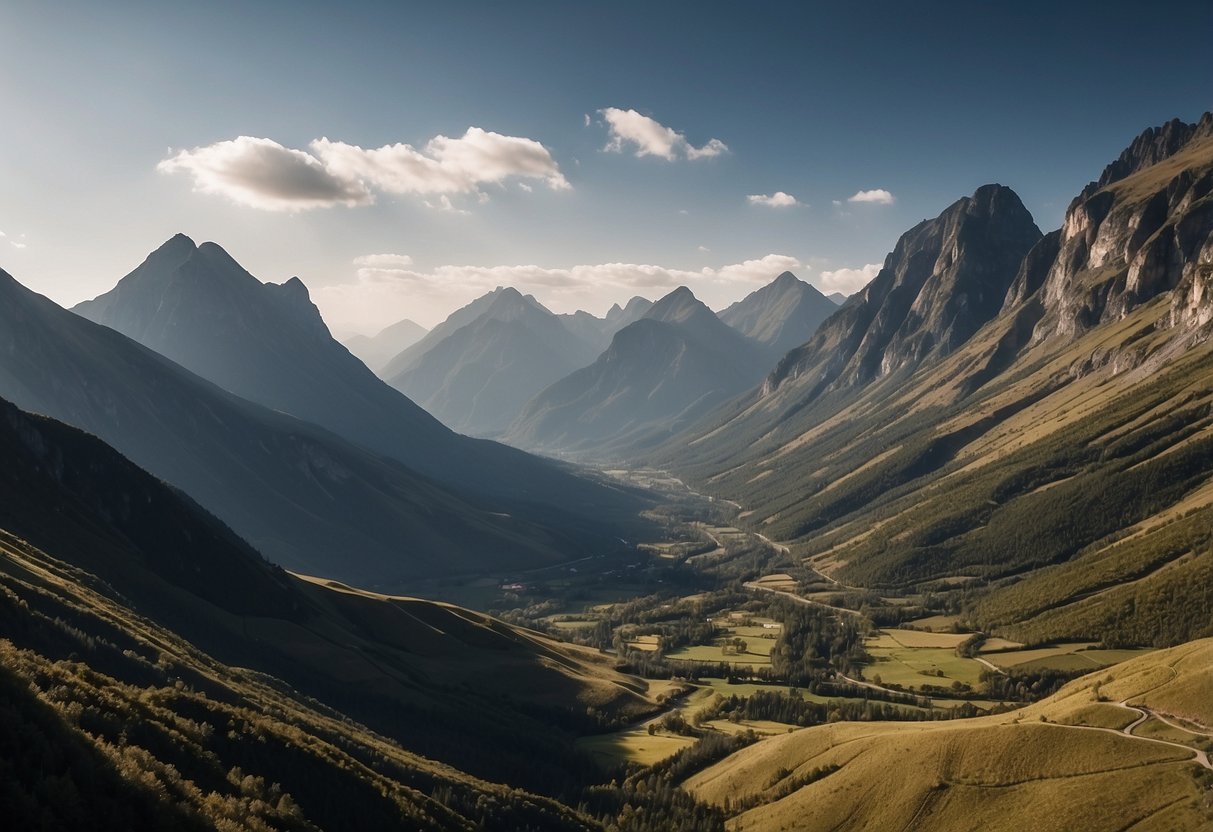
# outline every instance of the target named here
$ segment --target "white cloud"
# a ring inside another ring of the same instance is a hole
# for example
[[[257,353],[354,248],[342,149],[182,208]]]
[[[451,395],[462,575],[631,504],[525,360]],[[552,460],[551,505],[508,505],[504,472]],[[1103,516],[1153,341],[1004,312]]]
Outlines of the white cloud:
[[[713,138],[698,148],[689,142],[684,135],[633,109],[626,110],[610,107],[598,111],[606,120],[608,127],[608,141],[604,149],[613,152],[621,152],[627,147],[633,149],[636,156],[640,157],[652,155],[671,161],[681,158],[692,160],[715,157],[728,151],[727,145],[718,139]]]
[[[788,270],[802,266],[797,258],[786,255],[773,254],[717,268],[681,269],[649,264],[619,263],[586,264],[560,268],[526,265],[498,266],[445,265],[426,270],[414,268],[411,263],[389,259],[400,255],[368,255],[357,259],[355,282],[318,288],[311,294],[330,324],[338,329],[369,332],[407,316],[428,325],[440,321],[453,309],[498,286],[509,285],[536,296],[540,301],[557,311],[605,308],[613,302],[625,302],[638,293],[655,298],[685,284],[709,305],[726,305]]]
[[[506,136],[471,126],[460,139],[440,135],[432,139],[420,150],[402,143],[370,149],[322,138],[311,143],[311,150],[334,174],[346,179],[362,181],[382,191],[400,194],[447,194],[476,192],[481,184],[497,184],[512,177],[544,180],[553,191],[571,188],[547,148],[532,139]]]
[[[887,190],[883,189],[873,189],[871,190],[861,190],[847,199],[847,201],[853,203],[869,203],[887,205],[895,203],[895,198],[893,194]]]
[[[589,127],[592,121],[591,116],[587,113],[583,114],[584,120],[584,126]]]
[[[241,136],[236,139],[180,152],[158,164],[157,170],[166,173],[186,172],[192,175],[196,190],[225,196],[242,205],[267,210],[299,210],[340,205],[351,206],[369,204],[374,197],[365,183],[338,175],[310,153],[288,148],[270,139]]]
[[[881,264],[868,264],[860,268],[845,268],[829,271],[822,271],[815,282],[820,290],[824,293],[840,292],[850,295],[866,286],[881,271]]]
[[[403,254],[385,253],[364,255],[354,258],[352,262],[355,266],[378,268],[405,268],[413,264],[413,257]]]
[[[785,192],[779,191],[771,195],[757,194],[747,196],[747,200],[749,204],[776,208],[800,206],[805,205],[793,196]]]
[[[532,139],[503,135],[471,126],[459,139],[438,135],[420,149],[401,143],[370,149],[322,138],[309,143],[309,151],[290,149],[270,139],[245,136],[177,153],[159,164],[156,169],[166,173],[185,172],[192,175],[196,190],[225,195],[240,204],[267,210],[295,211],[321,207],[366,205],[374,201],[374,193],[441,195],[440,205],[444,210],[451,194],[480,194],[480,186],[499,184],[510,178],[542,180],[552,191],[571,188],[547,148]]]
[[[529,193],[533,191],[533,187],[525,182],[519,183],[519,188],[523,191]]]
[[[703,252],[710,252],[710,248],[703,245],[699,245],[697,248],[698,251]]]

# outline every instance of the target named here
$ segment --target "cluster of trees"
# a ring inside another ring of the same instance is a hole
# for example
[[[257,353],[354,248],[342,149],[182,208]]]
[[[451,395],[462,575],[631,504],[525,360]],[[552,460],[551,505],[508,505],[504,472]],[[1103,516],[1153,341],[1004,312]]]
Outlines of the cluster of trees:
[[[838,616],[820,608],[791,602],[781,599],[772,606],[771,614],[782,622],[782,628],[771,653],[771,672],[773,678],[794,686],[803,686],[833,674],[828,671],[853,672],[868,659],[863,647],[863,641],[867,633],[864,625],[849,616]]]
[[[881,720],[926,721],[976,715],[976,708],[967,713],[955,708],[947,710],[913,707],[872,699],[839,698],[825,703],[805,699],[799,691],[755,691],[747,696],[718,696],[706,707],[696,712],[694,722],[700,725],[718,719],[728,719],[735,722],[755,720],[771,721],[802,727],[840,721],[876,721]]]

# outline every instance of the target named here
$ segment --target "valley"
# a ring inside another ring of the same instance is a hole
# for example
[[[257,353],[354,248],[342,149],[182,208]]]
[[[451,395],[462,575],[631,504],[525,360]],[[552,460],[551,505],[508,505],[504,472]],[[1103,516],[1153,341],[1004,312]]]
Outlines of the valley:
[[[1213,111],[1130,131],[1105,114],[1071,121],[1051,106],[1037,112],[1049,131],[1010,125],[997,85],[1026,76],[1020,43],[1011,70],[918,120],[947,77],[985,77],[990,44],[967,44],[908,28],[881,44],[913,43],[915,52],[841,59],[782,88],[787,71],[766,72],[740,96],[716,67],[799,66],[835,45],[782,40],[781,4],[745,13],[770,16],[757,49],[744,25],[713,40],[691,37],[712,15],[680,15],[678,77],[698,64],[699,79],[654,104],[717,112],[734,123],[727,142],[706,124],[666,126],[646,110],[607,106],[642,63],[645,89],[677,37],[650,49],[638,20],[629,22],[609,74],[581,56],[547,64],[531,39],[570,11],[552,8],[541,26],[496,19],[491,44],[468,21],[427,25],[450,12],[436,5],[397,27],[400,42],[327,13],[307,41],[289,39],[323,16],[301,5],[249,49],[293,77],[215,74],[201,92],[166,53],[195,49],[206,14],[166,27],[149,11],[128,45],[136,78],[87,100],[157,115],[128,140],[144,175],[104,202],[84,188],[59,194],[55,212],[106,205],[76,237],[31,223],[29,231],[0,231],[0,816],[7,829],[212,830],[215,832],[1162,832],[1213,829]],[[899,99],[847,117],[821,105],[864,69]],[[433,78],[460,78],[503,123],[496,129],[468,125],[460,96],[418,96]],[[164,129],[151,97],[162,82],[211,114]],[[335,89],[362,132],[307,139]],[[190,178],[192,199],[225,199],[187,215],[177,206],[134,220],[167,187]],[[277,108],[247,104],[253,121],[210,100],[256,92],[266,100],[308,104],[287,130]],[[326,52],[346,52],[351,64],[395,83],[366,96],[348,84]],[[607,39],[615,9],[564,35],[589,57]],[[1149,124],[1128,72],[1102,108]],[[498,39],[532,46],[511,108],[507,77],[523,57],[489,61]],[[496,131],[536,118],[560,144]],[[277,123],[294,147],[259,134],[210,135]],[[395,119],[418,119],[432,136],[401,138]],[[573,93],[592,77],[612,83],[584,102]],[[1067,51],[1087,44],[1085,25],[1064,29]],[[751,89],[784,90],[789,105],[764,103]],[[235,44],[241,26],[211,32],[210,42]],[[21,44],[0,27],[0,62]],[[189,222],[232,248],[174,230]],[[157,165],[143,147],[174,143]],[[1124,61],[1124,49],[1073,67]],[[0,165],[20,190],[22,165]],[[778,145],[783,161],[751,161]]]

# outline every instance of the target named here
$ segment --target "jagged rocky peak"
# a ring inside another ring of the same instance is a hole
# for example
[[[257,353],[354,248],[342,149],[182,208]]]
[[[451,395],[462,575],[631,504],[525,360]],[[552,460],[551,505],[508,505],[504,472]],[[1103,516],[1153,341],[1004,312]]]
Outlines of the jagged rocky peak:
[[[1131,142],[1117,159],[1106,167],[1097,181],[1090,183],[1079,198],[1084,199],[1101,189],[1172,156],[1194,139],[1213,136],[1213,111],[1204,114],[1200,120],[1190,124],[1176,118],[1158,127],[1148,128]]]
[[[1042,235],[1018,196],[1006,186],[990,184],[955,202],[934,219],[922,222],[901,236],[877,277],[820,327],[809,343],[786,356],[763,387],[769,394],[791,379],[810,374],[814,392],[868,383],[877,378],[912,368],[929,356],[941,356],[952,352],[999,312],[1022,261]]]
[[[1074,337],[1105,321],[1122,318],[1159,295],[1177,289],[1190,292],[1199,281],[1200,264],[1208,257],[1208,242],[1213,230],[1213,114],[1207,114],[1195,125],[1174,121],[1141,134],[1069,208],[1062,229],[1058,255],[1040,289],[1045,310],[1032,339],[1037,342],[1052,337]],[[1187,301],[1176,307],[1175,322],[1187,322],[1193,318],[1179,311]]]

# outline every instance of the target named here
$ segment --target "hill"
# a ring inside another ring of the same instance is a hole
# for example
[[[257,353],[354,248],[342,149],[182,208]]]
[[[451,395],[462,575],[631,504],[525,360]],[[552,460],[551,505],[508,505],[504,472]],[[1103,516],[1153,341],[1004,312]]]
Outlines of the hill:
[[[181,758],[224,775],[236,764],[249,774],[286,784],[275,765],[311,767],[316,778],[327,761],[291,760],[334,744],[381,772],[400,769],[406,785],[429,772],[458,774],[417,757],[418,753],[513,784],[556,789],[590,768],[571,751],[571,736],[598,727],[587,708],[604,720],[626,720],[653,708],[642,681],[613,672],[608,659],[449,605],[364,592],[331,582],[300,579],[270,564],[213,517],[88,434],[1,404],[0,443],[7,463],[0,479],[0,632],[9,650],[4,667],[38,686],[64,686],[52,703],[67,714],[72,702],[113,697],[110,707],[131,711],[121,723],[89,720],[79,725],[114,745],[122,725],[154,759]],[[301,731],[316,736],[295,751],[249,752],[270,733],[295,746]],[[192,719],[191,741],[179,747],[156,734],[182,725]],[[246,725],[247,741],[200,729],[204,721],[214,726]],[[378,736],[332,712],[335,707],[371,726]],[[300,805],[317,796],[293,794]],[[153,713],[138,703],[159,701]]]
[[[709,493],[741,502],[747,519],[816,568],[846,583],[907,592],[939,578],[970,584],[966,616],[971,624],[1033,642],[1089,637],[1116,644],[1166,645],[1209,634],[1211,497],[1210,414],[1213,347],[1210,343],[1209,268],[1213,252],[1213,115],[1196,124],[1175,123],[1147,131],[1071,204],[1062,228],[1041,238],[1015,262],[1036,234],[1014,196],[993,185],[904,235],[877,278],[835,314],[807,344],[789,354],[763,384],[648,457]]]
[[[344,346],[370,369],[377,372],[397,354],[420,340],[427,334],[428,330],[411,320],[404,319],[385,328],[373,336],[355,335],[342,342]]]
[[[577,474],[570,469],[499,444],[471,439],[454,433],[376,375],[331,336],[302,282],[295,278],[281,285],[260,283],[215,243],[196,244],[179,234],[160,247],[110,291],[75,308],[76,313],[122,333],[237,396],[325,428],[353,444],[398,461],[468,499],[477,498],[497,512],[579,531],[591,545],[608,545],[622,535],[640,507],[635,497]]]
[[[609,456],[626,447],[641,447],[686,425],[713,407],[757,382],[765,367],[762,348],[725,324],[683,286],[655,303],[640,319],[617,332],[608,349],[595,362],[548,387],[531,400],[505,435],[505,440],[522,447],[557,452]]]
[[[390,377],[387,381],[454,430],[482,436],[493,435],[505,429],[532,396],[556,380],[591,362],[597,354],[592,345],[577,336],[559,319],[530,296],[525,297],[510,287],[495,292],[491,303],[475,319],[443,337],[414,358],[407,368]]]
[[[837,305],[809,284],[800,280],[790,272],[784,272],[769,284],[751,293],[718,314],[722,321],[765,347],[772,364],[792,349],[806,342],[826,319],[837,311]]]
[[[696,795],[715,804],[743,808],[731,824],[733,830],[804,829],[953,829],[1134,830],[1198,829],[1213,826],[1213,803],[1208,795],[1213,776],[1205,750],[1209,734],[1178,731],[1167,723],[1186,724],[1194,731],[1208,732],[1213,724],[1213,639],[1146,655],[1073,682],[1048,699],[1014,713],[957,721],[926,723],[840,723],[809,728],[766,739],[693,776],[686,785]]]

